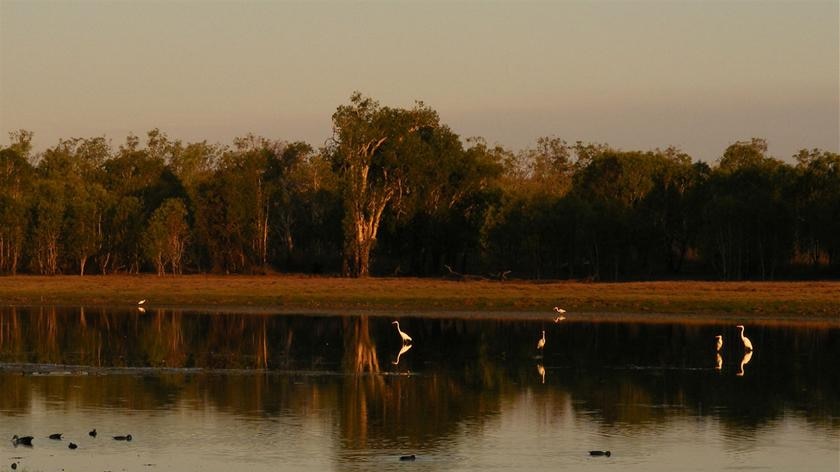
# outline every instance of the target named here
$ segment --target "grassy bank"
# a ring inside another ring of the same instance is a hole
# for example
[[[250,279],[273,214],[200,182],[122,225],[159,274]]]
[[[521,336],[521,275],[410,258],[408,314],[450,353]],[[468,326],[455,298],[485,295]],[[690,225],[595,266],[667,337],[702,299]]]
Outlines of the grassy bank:
[[[0,277],[0,305],[131,305],[140,299],[148,299],[151,306],[209,307],[269,311],[305,310],[331,312],[348,312],[393,310],[417,313],[470,312],[551,313],[552,306],[559,305],[574,313],[588,314],[672,314],[704,317],[753,316],[765,319],[785,319],[830,320],[840,318],[840,282],[654,282],[622,283],[451,281],[433,279],[387,278],[354,279],[295,276],[163,276],[28,276]]]

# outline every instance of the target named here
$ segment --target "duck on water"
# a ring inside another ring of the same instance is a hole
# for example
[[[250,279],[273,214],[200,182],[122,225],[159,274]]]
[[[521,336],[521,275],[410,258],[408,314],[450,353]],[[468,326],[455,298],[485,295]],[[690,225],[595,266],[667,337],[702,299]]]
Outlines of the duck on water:
[[[14,446],[22,445],[27,446],[32,446],[32,440],[35,438],[32,436],[27,436],[19,437],[18,435],[14,435],[12,439]]]

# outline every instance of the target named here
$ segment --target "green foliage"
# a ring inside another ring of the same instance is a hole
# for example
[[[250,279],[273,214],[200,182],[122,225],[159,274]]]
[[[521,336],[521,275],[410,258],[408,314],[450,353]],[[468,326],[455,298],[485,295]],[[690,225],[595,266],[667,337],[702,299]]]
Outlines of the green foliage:
[[[161,206],[154,211],[143,233],[142,242],[144,252],[149,261],[153,263],[159,276],[163,275],[168,267],[172,274],[182,274],[182,260],[188,240],[189,230],[186,205],[180,199],[171,198],[164,201]]]
[[[22,258],[25,239],[29,220],[28,215],[32,197],[29,191],[34,177],[34,169],[19,152],[13,148],[0,150],[0,273],[16,273]]]
[[[263,273],[274,270],[320,273],[441,275],[476,274],[493,277],[570,278],[613,280],[689,277],[741,279],[840,275],[840,154],[817,149],[799,151],[794,166],[769,156],[763,138],[729,145],[715,165],[695,161],[681,150],[623,151],[600,143],[570,142],[555,136],[538,138],[534,147],[514,152],[476,137],[464,140],[441,121],[435,111],[421,102],[410,108],[391,108],[357,92],[333,114],[333,137],[323,149],[249,134],[235,139],[231,146],[175,140],[157,128],[148,132],[143,140],[132,134],[115,150],[104,137],[63,139],[43,152],[32,154],[32,133],[23,129],[10,133],[10,145],[0,149],[0,273],[136,273],[154,269],[158,274],[190,272]]]

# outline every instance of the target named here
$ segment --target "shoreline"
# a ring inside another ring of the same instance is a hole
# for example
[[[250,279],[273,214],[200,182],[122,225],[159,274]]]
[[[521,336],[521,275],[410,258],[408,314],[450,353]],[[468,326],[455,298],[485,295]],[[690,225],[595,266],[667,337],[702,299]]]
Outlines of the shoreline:
[[[135,307],[138,300],[147,299],[147,310],[163,309],[221,313],[347,315],[393,316],[394,311],[406,316],[472,318],[553,319],[552,307],[558,305],[566,309],[568,320],[663,322],[683,321],[708,323],[733,321],[796,324],[840,325],[840,282],[828,281],[791,282],[708,282],[704,281],[591,283],[571,281],[459,281],[411,278],[373,278],[357,279],[287,275],[247,276],[188,275],[159,277],[154,275],[34,276],[0,276],[0,306]]]

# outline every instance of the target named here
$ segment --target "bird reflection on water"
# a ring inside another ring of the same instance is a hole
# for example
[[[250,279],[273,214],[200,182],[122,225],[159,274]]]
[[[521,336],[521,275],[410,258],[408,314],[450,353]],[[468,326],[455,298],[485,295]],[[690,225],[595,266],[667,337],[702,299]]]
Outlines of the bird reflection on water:
[[[407,352],[412,348],[412,344],[403,344],[401,348],[396,357],[396,360],[391,363],[394,365],[398,365],[400,361],[401,356]]]
[[[749,363],[752,357],[753,353],[752,351],[749,351],[744,354],[739,366],[739,370],[736,374],[736,376],[744,376],[745,370],[744,372],[744,367]]]
[[[546,371],[543,365],[544,364],[538,363],[536,366],[538,374],[540,375],[541,379],[541,384],[545,384],[545,381]]]
[[[78,312],[0,312],[0,355],[5,362],[30,362],[32,349],[50,363],[143,366],[167,359],[167,365],[198,369],[143,370],[143,375],[110,375],[110,370],[90,369],[103,375],[0,375],[6,409],[24,411],[22,418],[3,418],[4,428],[22,434],[38,430],[39,438],[72,421],[86,425],[91,410],[102,415],[102,434],[77,443],[84,458],[92,446],[122,451],[119,460],[137,463],[150,461],[148,444],[111,441],[112,434],[131,431],[135,436],[170,442],[189,458],[214,457],[214,449],[227,447],[244,450],[249,470],[273,470],[277,457],[292,462],[292,469],[389,469],[389,466],[369,462],[383,456],[395,467],[429,466],[446,471],[465,464],[484,465],[483,459],[524,454],[500,441],[490,443],[486,436],[513,437],[509,431],[528,431],[535,457],[590,461],[588,449],[616,450],[610,462],[657,435],[680,435],[705,453],[725,455],[729,445],[721,437],[743,437],[756,423],[794,440],[820,441],[838,430],[830,419],[804,416],[805,408],[835,413],[840,400],[836,389],[838,373],[823,368],[840,356],[836,328],[751,327],[751,336],[767,347],[754,365],[747,354],[736,378],[742,354],[737,330],[726,333],[727,376],[712,374],[713,326],[675,324],[573,323],[559,326],[547,320],[400,319],[422,341],[411,349],[395,336],[393,317],[218,316],[149,309],[146,317],[125,306],[122,313],[86,311],[83,325]],[[301,434],[288,434],[288,428],[267,428],[277,432],[253,441],[254,425],[307,424],[313,417],[320,419]],[[532,359],[540,322],[550,327],[553,345],[543,362]],[[125,419],[126,404],[112,401],[107,392],[131,392],[133,418],[114,432],[104,425]],[[605,429],[619,436],[616,440],[556,449],[557,443],[603,434]],[[398,357],[401,371],[410,364],[412,376],[377,370],[377,354],[388,356],[386,365]],[[631,463],[626,470],[679,470],[678,464]],[[768,418],[811,422],[813,428],[784,429]],[[686,414],[697,416],[713,434],[697,435]],[[580,462],[559,465],[556,469],[578,470],[606,462],[603,456],[584,466]],[[210,427],[200,442],[177,443],[177,438]],[[218,460],[207,471],[240,469],[230,458]],[[63,401],[47,417],[25,417],[27,411],[48,411],[42,405]],[[58,415],[67,415],[67,422],[31,427],[29,421],[55,422]],[[417,454],[417,464],[397,462],[398,454]],[[254,369],[263,351],[269,375]],[[38,439],[33,455],[56,444]],[[160,464],[161,470],[179,470],[176,463]],[[79,458],[71,469],[87,470]],[[540,463],[525,463],[522,468],[539,469]],[[680,405],[680,408],[651,408],[651,405]],[[327,457],[327,461],[313,464],[311,457]],[[230,426],[232,435],[213,427]],[[762,449],[764,457],[781,453]],[[181,413],[156,417],[159,411]],[[644,427],[651,436],[634,433]],[[445,462],[454,455],[467,459]]]

